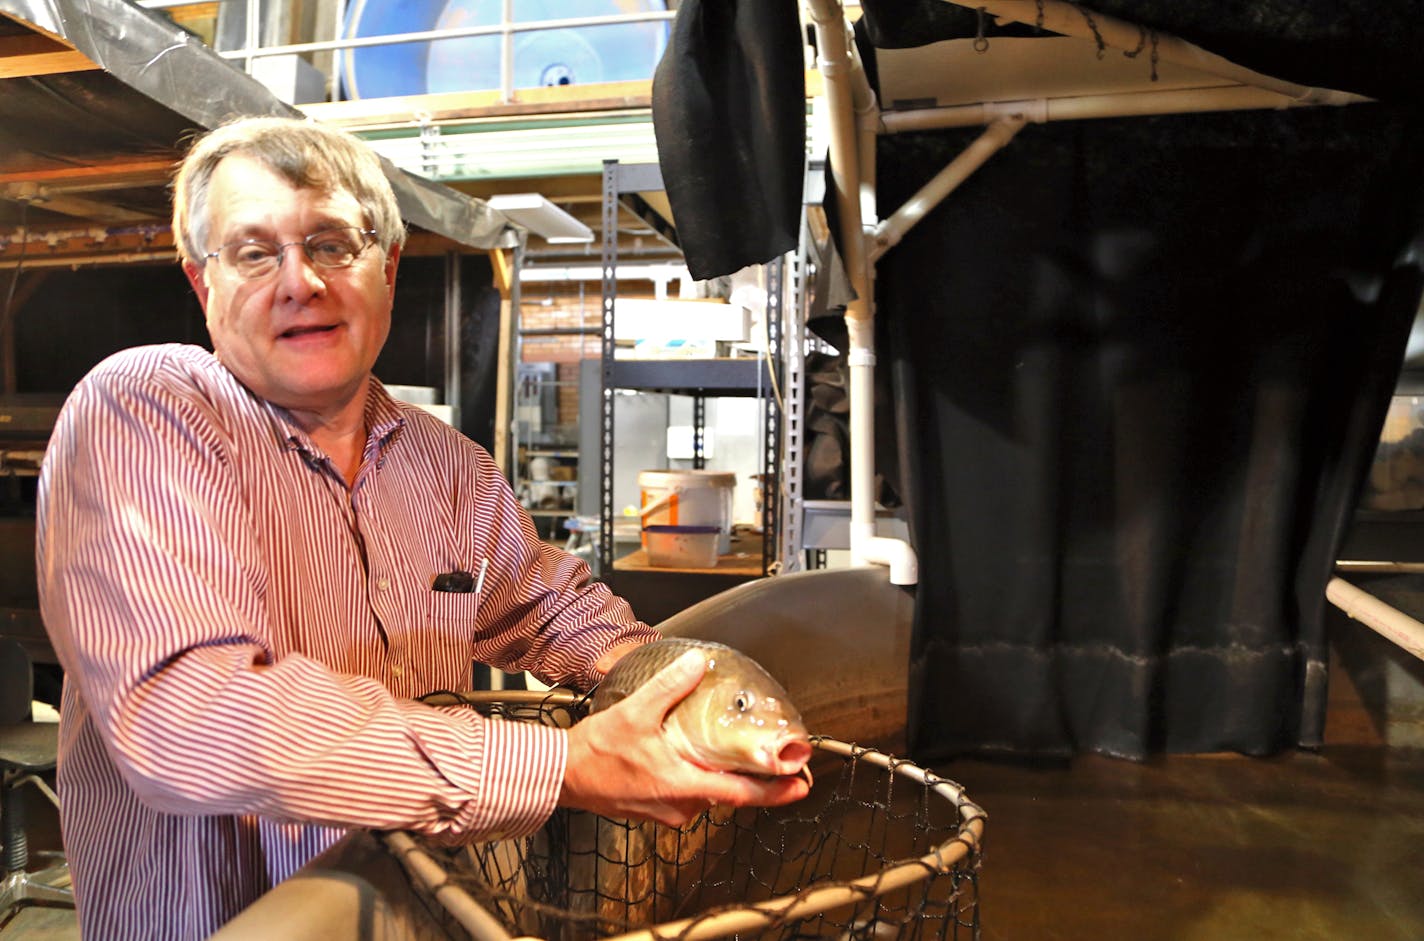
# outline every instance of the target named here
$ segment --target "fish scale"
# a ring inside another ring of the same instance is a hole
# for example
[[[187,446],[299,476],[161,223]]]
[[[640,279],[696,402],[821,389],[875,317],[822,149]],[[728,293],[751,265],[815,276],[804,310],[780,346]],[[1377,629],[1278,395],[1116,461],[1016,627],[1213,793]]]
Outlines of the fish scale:
[[[705,651],[711,660],[721,655],[742,656],[731,647],[717,642],[687,638],[663,638],[658,641],[643,645],[622,657],[595,690],[591,702],[590,711],[599,711],[626,697],[687,651],[694,649]]]

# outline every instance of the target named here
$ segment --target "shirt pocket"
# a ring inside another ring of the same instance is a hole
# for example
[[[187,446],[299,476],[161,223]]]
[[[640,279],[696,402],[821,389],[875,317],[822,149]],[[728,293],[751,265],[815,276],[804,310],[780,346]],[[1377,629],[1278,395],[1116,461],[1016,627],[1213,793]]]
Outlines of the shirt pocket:
[[[452,592],[430,591],[427,617],[430,626],[443,632],[447,632],[466,640],[472,640],[477,632],[479,605],[479,594],[475,592]]]

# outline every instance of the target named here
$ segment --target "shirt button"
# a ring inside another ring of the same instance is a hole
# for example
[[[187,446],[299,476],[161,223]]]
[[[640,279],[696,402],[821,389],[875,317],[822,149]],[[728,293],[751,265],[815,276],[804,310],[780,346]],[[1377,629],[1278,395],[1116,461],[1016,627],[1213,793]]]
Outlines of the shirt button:
[[[391,666],[391,675],[395,678],[401,678],[404,672],[402,667],[396,663]]]
[[[390,586],[389,578],[381,577],[376,580],[376,588],[381,591],[387,590]]]

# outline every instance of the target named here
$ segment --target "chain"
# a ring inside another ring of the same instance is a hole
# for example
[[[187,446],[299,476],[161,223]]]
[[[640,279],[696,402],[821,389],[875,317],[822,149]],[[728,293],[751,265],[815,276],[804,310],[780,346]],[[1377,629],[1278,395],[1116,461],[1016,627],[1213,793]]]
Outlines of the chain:
[[[1075,5],[1076,9],[1082,14],[1088,27],[1093,34],[1097,47],[1097,58],[1101,59],[1105,57],[1106,44],[1090,11],[1084,8]]]
[[[1139,44],[1134,50],[1122,52],[1124,56],[1131,59],[1136,58],[1150,43],[1151,49],[1149,60],[1151,64],[1151,81],[1156,82],[1158,78],[1157,64],[1159,60],[1158,49],[1158,34],[1156,30],[1139,27]]]

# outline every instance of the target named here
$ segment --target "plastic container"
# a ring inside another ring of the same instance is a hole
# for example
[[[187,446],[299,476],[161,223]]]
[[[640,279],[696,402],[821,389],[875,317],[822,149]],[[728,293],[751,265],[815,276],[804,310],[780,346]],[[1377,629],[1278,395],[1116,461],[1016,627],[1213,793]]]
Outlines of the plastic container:
[[[644,544],[650,565],[656,567],[697,568],[716,568],[719,555],[718,548],[720,529],[715,526],[653,524],[643,527]]]
[[[719,530],[718,551],[723,554],[730,552],[733,496],[736,480],[735,473],[701,470],[643,470],[638,476],[642,525],[645,533],[650,525],[689,526],[713,526]],[[643,539],[644,549],[649,548],[645,534]]]

